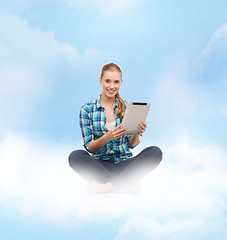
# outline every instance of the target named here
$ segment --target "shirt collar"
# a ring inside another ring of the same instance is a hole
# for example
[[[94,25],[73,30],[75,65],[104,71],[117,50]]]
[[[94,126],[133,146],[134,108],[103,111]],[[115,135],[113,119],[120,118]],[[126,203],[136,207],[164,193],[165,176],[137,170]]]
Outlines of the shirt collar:
[[[101,104],[101,93],[96,100],[96,103],[97,109],[102,108],[103,108]],[[116,98],[114,109],[118,107],[118,99]]]

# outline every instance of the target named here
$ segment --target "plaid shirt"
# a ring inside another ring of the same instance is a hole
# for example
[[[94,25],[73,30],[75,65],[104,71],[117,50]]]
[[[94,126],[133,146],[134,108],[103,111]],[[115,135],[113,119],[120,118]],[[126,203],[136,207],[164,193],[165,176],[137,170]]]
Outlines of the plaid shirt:
[[[80,125],[84,143],[83,145],[88,152],[90,152],[93,157],[97,159],[108,160],[111,158],[114,158],[116,164],[127,159],[128,158],[132,157],[132,153],[129,149],[136,147],[131,147],[129,143],[129,139],[133,136],[130,134],[126,134],[116,139],[108,141],[105,146],[96,152],[95,153],[91,153],[88,148],[89,144],[92,140],[96,140],[109,131],[106,127],[106,113],[105,109],[101,104],[100,98],[101,94],[97,99],[89,102],[81,107],[80,112]],[[120,125],[121,121],[117,114],[118,100],[116,99],[114,110],[116,121],[116,126]],[[124,100],[126,107],[128,102]]]

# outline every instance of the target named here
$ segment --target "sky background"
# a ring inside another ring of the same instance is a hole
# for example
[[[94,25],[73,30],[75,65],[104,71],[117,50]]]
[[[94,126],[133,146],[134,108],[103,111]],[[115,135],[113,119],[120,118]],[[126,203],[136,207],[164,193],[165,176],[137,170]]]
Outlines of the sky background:
[[[43,239],[135,240],[165,239],[224,240],[227,236],[227,163],[226,159],[227,105],[227,2],[223,0],[198,1],[162,0],[108,0],[39,0],[0,0],[0,225],[1,239]],[[121,97],[128,101],[151,102],[151,107],[147,120],[147,129],[138,146],[132,150],[134,156],[148,146],[157,145],[163,150],[163,161],[154,171],[143,179],[143,188],[141,194],[137,196],[126,194],[111,194],[90,196],[86,192],[86,185],[74,171],[69,167],[67,158],[71,151],[84,148],[79,125],[79,110],[82,105],[98,97],[102,90],[99,81],[102,65],[114,61],[123,69],[123,83],[120,90]]]

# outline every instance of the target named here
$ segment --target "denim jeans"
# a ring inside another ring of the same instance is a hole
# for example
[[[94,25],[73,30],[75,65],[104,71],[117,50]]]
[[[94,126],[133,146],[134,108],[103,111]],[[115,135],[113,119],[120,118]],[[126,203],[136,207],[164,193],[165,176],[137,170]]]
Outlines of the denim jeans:
[[[87,151],[83,150],[76,150],[72,152],[69,156],[69,164],[81,177],[87,181],[95,180],[96,182],[103,183],[111,182],[114,186],[131,183],[135,183],[141,179],[159,165],[162,159],[162,152],[159,148],[155,146],[151,146],[144,149],[137,155],[133,157],[119,163],[115,163],[114,159],[106,160],[98,160],[91,156]]]

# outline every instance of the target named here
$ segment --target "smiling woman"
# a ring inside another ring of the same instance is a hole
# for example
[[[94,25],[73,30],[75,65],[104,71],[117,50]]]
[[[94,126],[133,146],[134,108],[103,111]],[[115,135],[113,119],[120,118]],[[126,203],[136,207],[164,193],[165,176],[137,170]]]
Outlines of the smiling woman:
[[[102,68],[101,75],[99,79],[102,90],[102,94],[96,99],[82,106],[80,112],[80,125],[86,151],[84,150],[77,150],[72,152],[69,157],[69,163],[71,167],[89,182],[89,188],[91,193],[96,193],[111,192],[115,190],[135,192],[139,191],[139,180],[156,167],[160,162],[162,158],[162,153],[160,149],[154,146],[143,149],[137,156],[133,157],[130,150],[138,145],[140,141],[140,137],[145,132],[147,126],[145,121],[138,125],[138,133],[134,134],[126,134],[126,127],[123,126],[122,121],[125,111],[127,105],[127,101],[125,101],[120,97],[119,92],[122,82],[122,70],[116,63],[109,63]]]

